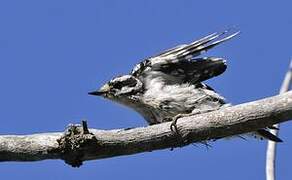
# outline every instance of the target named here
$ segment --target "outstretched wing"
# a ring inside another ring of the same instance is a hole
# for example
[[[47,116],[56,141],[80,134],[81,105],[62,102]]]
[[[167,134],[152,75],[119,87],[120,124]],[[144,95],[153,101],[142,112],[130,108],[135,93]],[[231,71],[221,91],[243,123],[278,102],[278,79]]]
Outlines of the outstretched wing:
[[[141,79],[155,71],[161,73],[167,77],[181,80],[183,82],[190,82],[194,83],[203,81],[219,75],[226,70],[226,64],[224,59],[220,58],[211,57],[203,58],[194,58],[196,57],[217,45],[230,39],[238,34],[240,32],[231,33],[228,31],[223,31],[225,32],[211,34],[198,40],[186,45],[180,45],[174,48],[165,51],[161,53],[156,56],[151,57],[136,65],[131,74]]]

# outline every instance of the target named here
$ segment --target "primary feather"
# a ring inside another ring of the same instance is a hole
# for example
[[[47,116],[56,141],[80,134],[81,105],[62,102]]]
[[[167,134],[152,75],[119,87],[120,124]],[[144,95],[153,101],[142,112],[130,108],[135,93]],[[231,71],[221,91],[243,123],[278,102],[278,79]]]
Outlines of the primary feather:
[[[215,46],[230,39],[238,34],[239,32],[228,34],[228,31],[225,31],[221,33],[214,33],[191,43],[187,45],[181,45],[161,53],[156,56],[151,57],[143,61],[135,66],[131,74],[136,77],[143,80],[145,78],[149,75],[153,74],[153,71],[164,73],[164,77],[172,78],[178,81],[195,83],[203,81],[219,75],[226,70],[226,64],[224,59],[220,58],[211,57],[199,58],[194,58],[197,56]]]

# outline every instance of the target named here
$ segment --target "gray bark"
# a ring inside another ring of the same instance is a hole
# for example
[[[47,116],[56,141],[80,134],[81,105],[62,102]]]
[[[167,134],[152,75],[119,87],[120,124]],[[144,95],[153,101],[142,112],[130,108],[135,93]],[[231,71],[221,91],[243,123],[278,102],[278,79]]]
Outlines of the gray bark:
[[[93,129],[88,130],[86,126],[76,125],[72,125],[64,132],[35,134],[31,135],[6,135],[0,136],[0,161],[35,161],[49,159],[63,159],[67,163],[73,166],[80,166],[83,161],[106,158],[117,156],[134,154],[144,152],[162,149],[179,147],[198,142],[204,142],[208,140],[219,139],[224,137],[236,135],[253,131],[292,119],[292,92],[288,92],[281,95],[276,96],[215,111],[207,113],[179,119],[177,125],[179,130],[180,136],[174,133],[170,129],[170,122],[160,124],[146,127],[142,127],[131,129],[101,130]]]

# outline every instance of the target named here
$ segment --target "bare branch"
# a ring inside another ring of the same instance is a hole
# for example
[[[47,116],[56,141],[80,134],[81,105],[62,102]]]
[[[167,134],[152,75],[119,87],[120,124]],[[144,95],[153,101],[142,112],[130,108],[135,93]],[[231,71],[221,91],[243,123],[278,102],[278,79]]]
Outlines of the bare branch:
[[[90,129],[87,131],[87,124],[83,122],[83,127],[80,125],[72,125],[63,133],[47,133],[21,136],[15,135],[10,135],[0,136],[0,161],[34,161],[48,159],[63,159],[69,164],[73,166],[80,166],[83,161],[89,160],[106,158],[123,155],[127,155],[155,150],[185,146],[191,143],[200,142],[245,133],[286,121],[292,118],[292,91],[284,94],[256,101],[235,106],[212,112],[179,119],[177,124],[181,136],[172,133],[170,129],[170,122],[160,124],[151,126],[131,129],[104,130]]]
[[[268,141],[266,156],[266,179],[269,180],[275,180],[275,170],[276,152],[276,147],[277,143],[273,141]],[[279,94],[282,94],[288,91],[291,85],[292,77],[292,59],[290,62],[289,69],[286,74],[281,87],[280,90]],[[277,124],[273,126],[275,127],[275,129],[271,129],[270,132],[275,135],[278,136],[280,126],[281,125]]]

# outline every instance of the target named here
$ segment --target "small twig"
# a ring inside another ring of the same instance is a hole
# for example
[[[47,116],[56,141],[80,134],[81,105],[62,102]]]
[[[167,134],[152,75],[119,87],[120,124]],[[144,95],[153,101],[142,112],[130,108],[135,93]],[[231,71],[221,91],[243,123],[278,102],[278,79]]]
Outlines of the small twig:
[[[83,134],[89,134],[88,126],[87,125],[87,121],[83,120],[82,120]]]
[[[275,180],[275,167],[276,155],[276,151],[277,143],[273,141],[268,141],[266,156],[266,179],[269,180]],[[288,91],[291,85],[292,77],[292,59],[290,62],[289,69],[286,74],[281,87],[280,90],[279,94],[282,94]],[[278,124],[274,124],[270,130],[271,133],[277,136],[278,136],[280,125]]]

